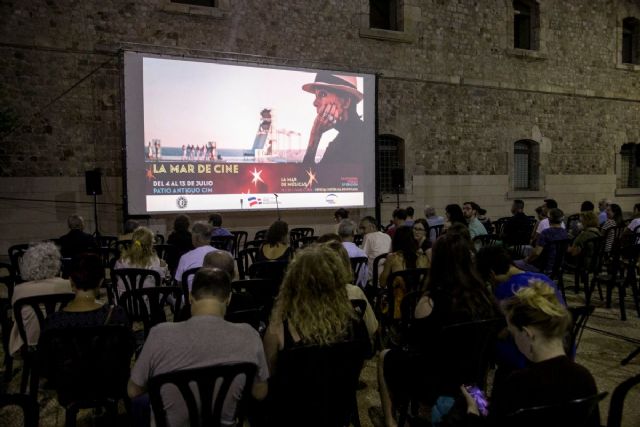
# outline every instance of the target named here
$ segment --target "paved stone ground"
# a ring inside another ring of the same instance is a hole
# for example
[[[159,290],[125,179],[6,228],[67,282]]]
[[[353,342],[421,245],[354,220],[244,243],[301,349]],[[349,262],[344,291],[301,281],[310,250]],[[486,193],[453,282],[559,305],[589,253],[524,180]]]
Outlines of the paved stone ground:
[[[620,321],[617,303],[610,309],[599,306],[589,320],[578,350],[577,361],[589,369],[596,379],[599,390],[611,393],[616,386],[627,378],[640,373],[640,355],[626,366],[621,366],[620,361],[629,353],[640,345],[640,319],[635,312],[631,298],[629,296],[626,303],[628,318],[626,322]],[[367,386],[358,391],[358,403],[361,422],[363,427],[381,427],[381,416],[380,401],[377,387],[376,358],[366,363],[360,379]],[[41,391],[39,397],[41,409],[41,426],[64,426],[64,412],[55,399],[55,395],[49,391]],[[623,427],[636,427],[640,425],[640,388],[636,386],[627,397],[623,422]],[[78,426],[107,425],[100,417],[94,418],[92,410],[84,410],[79,415]],[[6,411],[0,413],[0,425],[6,426],[21,425],[19,417]],[[584,300],[570,289],[566,295],[570,305],[580,305]],[[609,396],[600,405],[602,425],[605,425],[609,406]],[[9,392],[18,392],[20,375],[16,375],[9,386]],[[415,425],[429,425],[423,419]],[[600,303],[596,296],[596,305]],[[125,412],[121,406],[121,413]]]

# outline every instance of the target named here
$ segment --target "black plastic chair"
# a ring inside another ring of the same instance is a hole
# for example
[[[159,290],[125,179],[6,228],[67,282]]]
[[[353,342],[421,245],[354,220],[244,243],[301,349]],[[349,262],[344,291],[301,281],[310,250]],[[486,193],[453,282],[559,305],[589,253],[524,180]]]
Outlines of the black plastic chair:
[[[354,236],[354,244],[359,247],[363,246],[364,236],[363,234],[357,234],[355,235]]]
[[[279,290],[279,284],[271,280],[265,279],[246,279],[232,282],[232,286],[234,293],[232,297],[232,304],[236,294],[248,294],[253,298],[255,307],[261,307],[261,320],[267,323],[270,313]]]
[[[626,291],[627,286],[631,288],[635,305],[638,316],[640,316],[640,298],[637,281],[636,270],[635,265],[640,254],[640,244],[626,247],[620,250],[620,255],[612,258],[606,273],[601,273],[595,276],[591,286],[591,293],[596,286],[606,284],[606,307],[611,308],[612,291],[616,287],[618,291],[619,305],[621,316],[621,320],[626,320],[626,309],[625,305]]]
[[[608,394],[608,392],[603,392],[595,395],[558,404],[533,407],[520,409],[510,414],[505,417],[505,425],[524,427],[556,426],[589,427],[599,426],[598,405]]]
[[[268,230],[264,229],[265,230],[260,230],[255,233],[253,241],[254,240],[264,240],[266,237]]]
[[[415,291],[422,291],[424,288],[429,271],[427,268],[416,268],[397,271],[390,274],[387,279],[386,287],[384,290],[388,304],[387,317],[389,322],[394,320],[395,307],[394,286],[396,279],[400,279],[404,282],[406,295]]]
[[[184,306],[189,308],[190,304],[190,298],[189,282],[193,280],[193,276],[198,272],[201,267],[196,267],[187,270],[183,272],[181,279],[181,285],[183,293],[184,299]]]
[[[570,239],[560,239],[547,243],[544,248],[540,257],[543,263],[544,263],[541,269],[543,273],[556,282],[563,296],[565,295],[564,281],[563,277],[564,273],[564,260],[570,243]],[[549,256],[553,256],[553,260],[549,264],[548,259]]]
[[[111,270],[111,284],[108,290],[111,294],[110,300],[114,301],[116,305],[123,305],[121,302],[121,296],[118,290],[118,283],[123,283],[125,289],[123,293],[127,291],[131,291],[137,289],[142,289],[147,278],[152,278],[155,286],[161,286],[162,280],[159,273],[156,271],[148,269],[132,268],[126,268],[122,269],[115,269]],[[130,319],[133,320],[139,320],[135,317]]]
[[[607,427],[621,427],[622,425],[623,412],[625,399],[629,391],[640,383],[640,374],[627,379],[617,386],[612,393],[610,403],[607,423]]]
[[[236,260],[238,270],[239,278],[242,279],[246,279],[247,273],[248,275],[249,266],[255,262],[258,254],[260,250],[259,247],[248,247],[239,251]]]
[[[273,281],[279,287],[282,282],[288,266],[288,261],[260,261],[252,264],[248,270],[248,276],[253,279],[254,278],[267,279]]]
[[[372,271],[372,286],[375,288],[379,288],[379,276],[382,271],[382,261],[386,259],[389,253],[385,253],[378,256],[374,258],[373,262]]]
[[[99,235],[96,238],[98,244],[100,248],[116,248],[116,244],[118,240],[117,236]]]
[[[138,319],[143,322],[144,334],[145,340],[148,335],[151,328],[156,325],[167,321],[165,307],[170,307],[172,313],[180,313],[182,302],[183,291],[181,287],[173,286],[160,286],[156,287],[142,288],[124,292],[121,296],[120,300],[127,314],[130,319]]]
[[[175,250],[174,246],[170,244],[166,244],[162,243],[164,244],[154,244],[154,249],[158,257],[159,258],[166,261],[168,257],[171,253],[171,251]]]
[[[504,232],[504,228],[506,224],[511,218],[512,217],[502,217],[493,222],[494,230],[495,234],[499,236],[502,236]]]
[[[235,236],[231,235],[232,236],[219,236],[211,237],[210,241],[210,245],[215,248],[221,250],[227,251],[233,254],[235,250]]]
[[[149,395],[154,414],[157,427],[164,427],[168,425],[167,414],[161,392],[162,387],[169,384],[174,385],[179,392],[183,400],[177,402],[173,400],[172,405],[184,405],[188,408],[189,425],[194,426],[220,427],[223,407],[232,383],[238,376],[244,376],[245,382],[242,393],[236,408],[236,425],[243,425],[244,408],[249,398],[257,366],[249,363],[239,363],[178,371],[158,375],[149,379]],[[197,395],[193,391],[192,384],[197,385]]]
[[[23,421],[22,425],[25,427],[39,427],[39,412],[40,410],[38,402],[36,398],[32,396],[19,394],[0,394],[0,408],[15,406],[19,407],[23,415]]]
[[[239,251],[245,247],[248,240],[248,233],[245,231],[231,231],[231,232],[234,237],[234,248],[233,257],[237,257]]]
[[[116,243],[116,249],[121,253],[126,250],[128,250],[132,243],[132,240],[126,239],[128,240],[118,240]]]
[[[165,239],[164,235],[160,234],[155,234],[154,237],[154,244],[163,244],[165,243]]]
[[[29,394],[37,397],[38,385],[39,379],[37,372],[33,372],[33,365],[36,359],[38,347],[35,343],[30,346],[23,315],[23,309],[30,310],[34,313],[38,322],[38,339],[39,337],[39,332],[43,329],[46,317],[55,312],[62,310],[76,295],[72,293],[57,294],[43,295],[21,298],[15,301],[13,305],[14,317],[18,331],[23,343],[21,353],[23,361],[21,385],[20,386],[20,393],[25,394],[27,390],[27,383],[29,383]]]
[[[0,281],[7,289],[7,298],[0,298],[0,327],[3,332],[2,335],[2,345],[4,353],[4,363],[5,371],[4,378],[6,383],[9,383],[13,375],[13,359],[10,354],[9,349],[9,344],[10,332],[13,326],[11,302],[13,294],[15,280],[15,276],[11,265],[6,263],[0,263],[0,270],[4,270],[7,274],[0,276]]]
[[[358,280],[360,276],[362,269],[367,267],[368,263],[368,257],[354,257],[350,258],[351,266],[354,276],[354,283],[361,287],[366,285],[366,283],[359,283]]]
[[[49,380],[49,384],[56,389],[58,402],[65,408],[65,426],[70,427],[75,426],[78,409],[101,407],[105,407],[111,418],[111,425],[116,425],[117,403],[120,398],[127,399],[127,384],[130,374],[130,368],[134,347],[134,338],[128,327],[119,325],[106,325],[104,326],[54,329],[47,330],[42,334],[39,344],[41,374]]]
[[[278,356],[276,375],[272,378],[274,403],[274,419],[270,425],[318,427],[343,427],[351,424],[359,426],[356,395],[360,373],[365,357],[359,341],[351,341],[322,346],[301,346],[281,351]]]
[[[596,308],[590,304],[589,306],[567,307],[572,316],[572,326],[567,344],[567,354],[571,354],[573,350],[577,350],[578,347],[587,322],[589,318]]]
[[[575,259],[576,261],[574,279],[574,291],[579,292],[581,281],[584,285],[585,295],[585,302],[591,300],[591,295],[589,294],[591,290],[590,281],[591,283],[590,275],[594,276],[600,273],[604,255],[604,239],[600,236],[589,238],[585,241],[581,253]],[[590,254],[590,258],[586,257]],[[563,296],[566,300],[564,293]]]
[[[500,235],[494,234],[488,234],[484,235],[479,235],[474,237],[473,240],[474,244],[479,242],[479,246],[480,248],[492,246],[496,246],[501,243],[499,236]]]
[[[8,252],[10,263],[12,267],[14,274],[14,283],[17,284],[21,283],[24,281],[21,276],[20,269],[20,261],[22,257],[27,250],[29,246],[28,244],[17,244],[9,247]]]
[[[299,241],[300,248],[304,248],[313,244],[319,239],[319,236],[303,236],[299,239],[298,243]]]

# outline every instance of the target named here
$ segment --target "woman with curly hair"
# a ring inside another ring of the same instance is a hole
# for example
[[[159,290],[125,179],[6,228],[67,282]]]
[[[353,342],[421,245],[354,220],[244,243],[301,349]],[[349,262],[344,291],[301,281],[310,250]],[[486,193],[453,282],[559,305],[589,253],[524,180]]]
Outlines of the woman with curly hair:
[[[53,242],[42,242],[30,246],[24,254],[20,263],[20,273],[22,278],[27,281],[16,286],[12,297],[12,304],[22,298],[36,296],[67,293],[72,294],[71,282],[60,277],[61,259],[61,253]],[[36,345],[40,334],[39,322],[34,311],[30,308],[24,307],[21,311],[29,345]],[[24,343],[18,333],[17,324],[14,324],[10,337],[9,348],[11,354],[17,354]]]
[[[159,273],[161,278],[164,278],[167,272],[167,266],[165,262],[158,257],[153,247],[154,237],[153,232],[146,227],[139,227],[132,233],[132,242],[128,249],[124,250],[120,258],[115,264],[114,269],[134,268],[154,270]],[[118,293],[119,295],[126,291],[125,285],[119,279],[118,284]],[[156,285],[150,276],[145,281],[143,287],[151,287]]]
[[[288,225],[285,221],[276,220],[268,229],[266,236],[266,241],[260,248],[255,261],[288,261],[291,256],[291,252],[288,240],[289,232]]]
[[[413,314],[415,318],[408,332],[408,347],[381,351],[378,367],[379,386],[386,427],[392,427],[397,425],[392,413],[392,399],[406,398],[405,393],[423,396],[428,399],[433,399],[434,387],[441,382],[439,369],[443,367],[435,366],[436,354],[434,343],[439,333],[445,326],[458,323],[493,318],[497,312],[490,294],[475,269],[468,239],[461,233],[447,233],[439,238],[434,245],[432,262],[426,286],[426,290],[418,300]]]

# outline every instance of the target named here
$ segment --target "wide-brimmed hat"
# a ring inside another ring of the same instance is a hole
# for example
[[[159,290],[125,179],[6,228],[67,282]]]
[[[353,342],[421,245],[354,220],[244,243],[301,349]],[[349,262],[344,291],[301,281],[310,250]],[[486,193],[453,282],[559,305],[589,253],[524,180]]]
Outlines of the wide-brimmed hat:
[[[313,93],[317,90],[323,88],[345,92],[355,97],[359,103],[363,99],[363,95],[357,88],[357,81],[355,76],[336,75],[325,72],[318,72],[314,82],[303,85],[302,90]]]

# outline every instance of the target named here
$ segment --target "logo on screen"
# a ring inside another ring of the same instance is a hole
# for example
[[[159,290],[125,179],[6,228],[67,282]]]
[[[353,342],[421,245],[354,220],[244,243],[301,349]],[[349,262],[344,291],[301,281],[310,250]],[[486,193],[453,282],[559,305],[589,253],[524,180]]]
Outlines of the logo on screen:
[[[262,200],[263,199],[252,196],[253,197],[248,197],[247,200],[249,204],[249,207],[253,207],[257,205],[261,205],[262,204]]]
[[[327,195],[325,200],[326,200],[327,203],[332,205],[335,204],[338,196],[336,194],[332,193],[328,195]]]
[[[183,209],[187,207],[188,202],[186,198],[182,196],[181,196],[176,199],[176,203],[178,207],[178,208]]]

